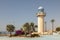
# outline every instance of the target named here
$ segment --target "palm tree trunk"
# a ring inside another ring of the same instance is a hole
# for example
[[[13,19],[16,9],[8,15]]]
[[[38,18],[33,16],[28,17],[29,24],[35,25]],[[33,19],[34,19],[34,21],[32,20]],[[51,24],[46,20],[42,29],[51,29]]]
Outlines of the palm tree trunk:
[[[25,32],[25,36],[27,36],[27,32]]]
[[[35,29],[33,25],[32,28],[35,33]]]
[[[54,27],[53,29],[54,25],[53,24],[55,23],[52,22],[52,35],[53,33]]]
[[[10,36],[11,38],[12,34],[10,31]]]

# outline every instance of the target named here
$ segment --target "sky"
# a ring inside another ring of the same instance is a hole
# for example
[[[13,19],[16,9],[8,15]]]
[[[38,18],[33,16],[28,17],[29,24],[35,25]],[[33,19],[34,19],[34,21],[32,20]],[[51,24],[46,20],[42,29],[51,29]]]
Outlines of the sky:
[[[60,0],[0,0],[0,31],[6,31],[6,25],[11,24],[13,24],[16,28],[16,30],[21,28],[24,23],[29,22],[35,22],[33,23],[37,24],[37,17],[36,13],[38,12],[38,7],[42,6],[43,7],[45,12],[46,12],[45,20],[47,23],[47,27],[46,25],[47,29],[51,29],[51,19],[54,19],[55,20],[54,24],[54,28],[58,26],[60,26],[60,17],[59,19],[60,15]]]

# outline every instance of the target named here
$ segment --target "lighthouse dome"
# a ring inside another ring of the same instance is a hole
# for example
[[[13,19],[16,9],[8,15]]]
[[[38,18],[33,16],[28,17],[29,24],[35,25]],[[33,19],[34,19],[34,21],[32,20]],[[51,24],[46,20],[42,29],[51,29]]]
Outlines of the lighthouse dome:
[[[40,6],[38,9],[44,9],[44,8]]]
[[[40,6],[38,9],[39,12],[44,12],[44,8]]]

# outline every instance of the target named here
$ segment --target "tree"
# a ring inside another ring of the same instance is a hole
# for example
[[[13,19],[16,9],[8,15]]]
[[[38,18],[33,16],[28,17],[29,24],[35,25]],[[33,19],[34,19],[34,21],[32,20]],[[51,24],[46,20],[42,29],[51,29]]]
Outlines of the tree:
[[[52,19],[51,21],[52,25],[52,32],[53,34],[54,25],[54,21],[56,20]]]
[[[30,26],[33,32],[37,31],[34,29],[38,27],[37,25],[36,25],[32,22],[31,21]]]
[[[33,22],[31,22],[30,25],[31,26],[33,31],[35,32],[35,27]]]
[[[33,25],[35,24],[33,22],[29,23],[28,22],[24,24],[22,28],[25,33],[26,36],[27,34],[28,32],[28,34],[36,31],[35,28],[37,28],[37,25]]]
[[[14,32],[15,28],[15,26],[10,24],[6,26],[7,31],[10,32],[10,38],[12,36],[12,32]]]
[[[47,22],[45,20],[45,31],[47,31]]]
[[[30,27],[29,23],[25,23],[23,26],[23,31],[25,32],[25,36],[28,35],[26,34],[30,32]]]
[[[57,26],[56,31],[60,31],[60,27],[58,27]]]

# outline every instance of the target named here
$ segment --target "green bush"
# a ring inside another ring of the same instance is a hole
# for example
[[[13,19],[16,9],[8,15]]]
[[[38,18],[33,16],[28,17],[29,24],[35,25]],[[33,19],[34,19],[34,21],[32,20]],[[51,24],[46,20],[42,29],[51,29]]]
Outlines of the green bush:
[[[58,27],[57,26],[56,31],[60,31],[60,27]]]

